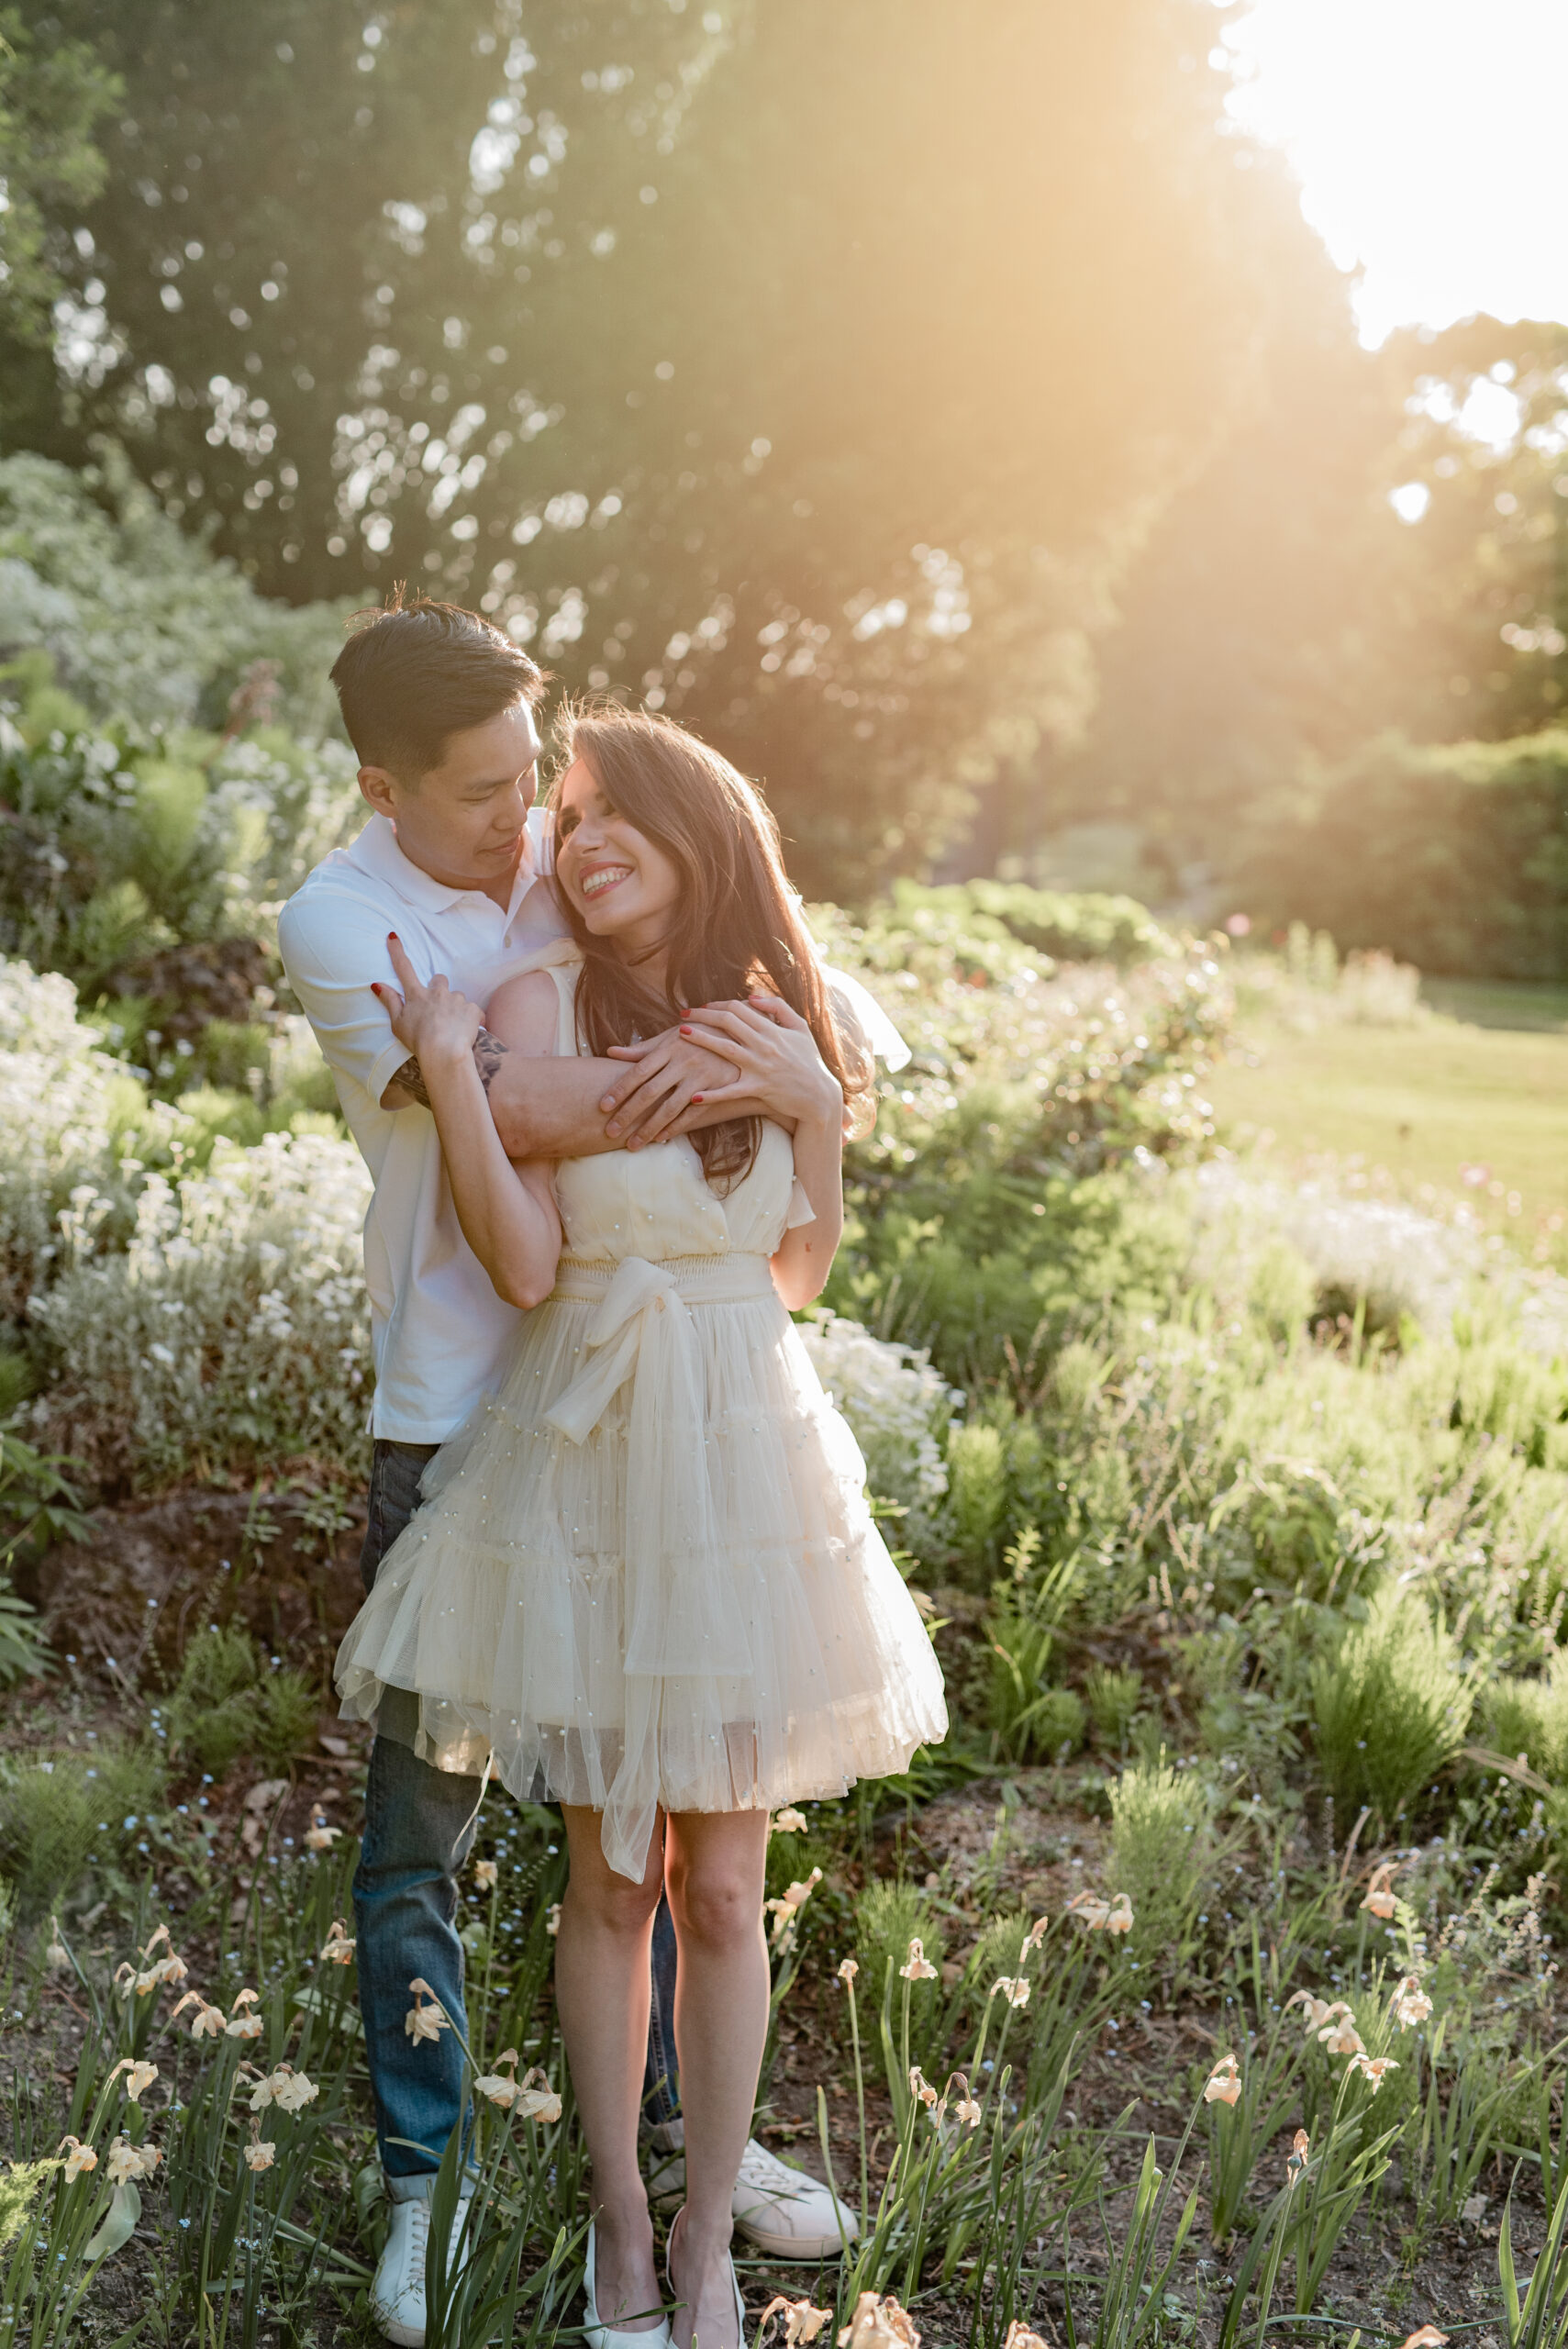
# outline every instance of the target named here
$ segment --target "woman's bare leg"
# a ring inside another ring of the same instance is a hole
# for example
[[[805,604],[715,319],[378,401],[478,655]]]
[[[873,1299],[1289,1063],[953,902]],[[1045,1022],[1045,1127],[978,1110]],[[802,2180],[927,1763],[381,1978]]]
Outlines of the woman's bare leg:
[[[653,2330],[662,2298],[654,2263],[651,2224],[639,2160],[639,2121],[649,2026],[651,1938],[664,1875],[662,1837],[656,1829],[642,1882],[635,1885],[610,1868],[602,1850],[602,1815],[585,1808],[563,1806],[571,1864],[558,1935],[554,1990],[576,2102],[592,2161],[595,2232],[596,2302],[601,2321],[628,2331]]]
[[[680,1950],[674,2020],[684,2134],[686,2199],[678,2232],[672,2240],[672,2279],[683,2303],[673,2317],[675,2341],[684,2349],[698,2335],[700,2349],[733,2349],[737,2336],[728,2261],[735,2183],[751,2127],[768,2020],[770,1976],[762,1921],[768,1814],[759,1811],[673,1814],[667,1822],[666,1886]]]

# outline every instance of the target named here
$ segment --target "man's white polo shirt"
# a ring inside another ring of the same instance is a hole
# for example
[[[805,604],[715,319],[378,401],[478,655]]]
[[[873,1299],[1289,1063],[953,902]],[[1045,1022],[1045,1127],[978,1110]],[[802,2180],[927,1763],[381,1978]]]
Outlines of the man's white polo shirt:
[[[443,973],[457,989],[483,1005],[507,974],[568,929],[550,884],[538,876],[548,867],[548,834],[538,809],[529,818],[529,847],[505,910],[481,890],[449,889],[403,856],[391,821],[374,814],[351,846],[329,853],[282,910],[278,938],[285,971],[333,1074],[343,1113],[375,1185],[363,1230],[376,1381],[371,1429],[378,1438],[414,1443],[444,1442],[495,1383],[520,1314],[498,1297],[459,1227],[432,1114],[417,1105],[389,1112],[379,1106],[385,1087],[407,1056],[371,985],[395,985],[386,935],[395,930],[422,981]],[[828,971],[842,1013],[857,1022],[872,1049],[893,1069],[909,1060],[908,1049],[875,1000],[848,974]]]
[[[374,1191],[363,1230],[376,1378],[372,1428],[377,1437],[416,1443],[440,1443],[490,1387],[519,1317],[496,1293],[459,1229],[433,1117],[421,1107],[382,1109],[380,1097],[407,1053],[370,987],[374,981],[396,985],[385,941],[395,930],[422,980],[445,973],[456,988],[483,1005],[506,974],[565,929],[549,885],[538,885],[532,862],[526,859],[505,910],[481,890],[446,888],[404,857],[390,820],[373,814],[357,840],[317,866],[280,916],[279,941],[285,971],[332,1072],[343,1114],[373,1178]]]

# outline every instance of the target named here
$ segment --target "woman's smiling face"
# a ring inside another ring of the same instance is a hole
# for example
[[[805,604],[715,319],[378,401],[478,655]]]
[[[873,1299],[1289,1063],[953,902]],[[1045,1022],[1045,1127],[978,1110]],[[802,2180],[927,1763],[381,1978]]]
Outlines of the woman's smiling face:
[[[642,955],[658,947],[668,935],[682,887],[679,869],[663,850],[615,809],[584,760],[577,759],[562,779],[556,809],[556,870],[558,881],[588,930],[596,936],[614,940],[624,953]]]

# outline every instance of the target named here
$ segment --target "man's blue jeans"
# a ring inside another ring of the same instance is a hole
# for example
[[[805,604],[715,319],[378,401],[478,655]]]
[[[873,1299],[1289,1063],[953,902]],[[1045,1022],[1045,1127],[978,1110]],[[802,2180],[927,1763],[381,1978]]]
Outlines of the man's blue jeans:
[[[438,1770],[417,1757],[412,1745],[418,1700],[409,1692],[392,1690],[383,1698],[383,1716],[406,1734],[378,1734],[371,1754],[362,1847],[354,1882],[360,1999],[383,2166],[391,2180],[432,2174],[462,2111],[462,2052],[449,2032],[434,2043],[410,2041],[405,2030],[412,1977],[422,1976],[441,2004],[465,2029],[462,1947],[455,1928],[458,1876],[473,1843],[484,1781]],[[436,1446],[375,1442],[361,1570],[368,1592],[381,1561],[418,1506],[418,1480]],[[676,1951],[670,1912],[662,1900],[655,1920],[645,2112],[654,2125],[679,2115],[673,2026]]]

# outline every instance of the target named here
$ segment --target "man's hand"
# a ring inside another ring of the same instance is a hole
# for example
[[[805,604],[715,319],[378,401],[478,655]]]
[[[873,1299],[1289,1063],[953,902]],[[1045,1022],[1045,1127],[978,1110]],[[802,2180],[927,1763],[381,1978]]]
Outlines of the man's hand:
[[[607,1118],[606,1135],[631,1152],[691,1130],[694,1120],[685,1118],[697,1094],[735,1085],[740,1073],[733,1063],[684,1037],[674,1027],[648,1041],[610,1048],[609,1057],[630,1063],[600,1100],[599,1106]]]

